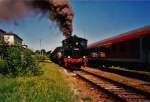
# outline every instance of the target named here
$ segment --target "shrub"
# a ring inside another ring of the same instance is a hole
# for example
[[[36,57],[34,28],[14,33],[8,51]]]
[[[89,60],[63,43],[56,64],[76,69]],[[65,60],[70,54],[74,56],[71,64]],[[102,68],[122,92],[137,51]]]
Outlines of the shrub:
[[[2,68],[2,69],[1,73],[5,74],[9,74],[15,76],[20,76],[31,75],[35,75],[40,74],[41,70],[40,72],[40,69],[35,61],[32,57],[33,52],[29,49],[25,49],[20,47],[13,46],[9,46],[8,48],[7,46],[7,49],[5,53],[7,53],[7,56],[4,57],[5,63],[4,67],[6,68]]]
[[[0,46],[0,54],[1,58],[4,58],[8,55],[7,52],[9,45],[5,43],[1,43]]]
[[[4,59],[6,59],[8,72],[14,75],[17,75],[23,70],[22,67],[21,53],[20,48],[16,47],[10,47],[8,51],[8,56]]]
[[[42,62],[49,59],[46,55],[35,54],[34,57],[35,60]]]
[[[5,73],[7,72],[6,67],[6,62],[4,60],[0,60],[0,73],[6,74]]]
[[[32,74],[36,75],[41,73],[40,69],[36,61],[33,57],[32,54],[33,56],[33,52],[29,49],[23,49],[22,53],[23,51],[22,58],[22,66],[24,70],[25,68],[24,73]]]

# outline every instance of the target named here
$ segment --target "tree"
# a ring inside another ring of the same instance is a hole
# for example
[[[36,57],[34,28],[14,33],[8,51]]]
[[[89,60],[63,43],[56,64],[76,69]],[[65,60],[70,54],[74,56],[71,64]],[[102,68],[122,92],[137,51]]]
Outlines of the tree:
[[[35,52],[36,54],[40,54],[40,50],[36,50]]]
[[[47,50],[47,55],[50,55],[52,51],[52,50],[48,51]]]
[[[41,52],[42,55],[45,55],[46,54],[46,50],[44,49],[42,49]]]
[[[48,57],[49,58],[50,58],[52,50],[48,51],[46,52],[48,53],[46,53]]]

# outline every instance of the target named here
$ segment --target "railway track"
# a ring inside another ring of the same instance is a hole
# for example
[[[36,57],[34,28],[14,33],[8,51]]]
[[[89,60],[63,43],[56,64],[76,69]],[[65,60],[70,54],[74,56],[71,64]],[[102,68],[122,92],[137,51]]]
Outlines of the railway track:
[[[144,81],[147,81],[150,82],[150,74],[149,74],[150,72],[149,73],[148,72],[147,73],[145,72],[145,73],[142,73],[138,71],[134,71],[134,70],[124,70],[124,69],[122,69],[121,68],[119,69],[119,68],[108,68],[109,67],[101,68],[102,71],[110,72],[110,73],[115,73],[120,75],[124,75],[125,76],[133,78],[140,79]],[[148,73],[148,74],[147,74]]]
[[[112,80],[101,77],[89,72],[85,71],[86,70],[83,70],[79,71],[75,71],[75,72],[79,77],[95,86],[98,88],[99,88],[116,99],[117,100],[119,101],[117,102],[150,102],[150,94],[145,93],[137,90],[132,87],[129,87],[125,85],[120,84],[122,83],[117,83]]]

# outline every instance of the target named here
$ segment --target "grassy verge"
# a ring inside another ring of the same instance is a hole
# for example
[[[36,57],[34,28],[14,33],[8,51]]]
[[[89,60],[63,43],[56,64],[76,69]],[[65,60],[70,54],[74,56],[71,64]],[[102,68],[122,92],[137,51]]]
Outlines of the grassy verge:
[[[78,102],[78,98],[76,98],[68,85],[68,83],[63,79],[66,77],[57,65],[51,63],[45,62],[40,62],[40,66],[41,66],[44,73],[43,75],[32,77],[24,77],[10,78],[0,75],[0,102]]]

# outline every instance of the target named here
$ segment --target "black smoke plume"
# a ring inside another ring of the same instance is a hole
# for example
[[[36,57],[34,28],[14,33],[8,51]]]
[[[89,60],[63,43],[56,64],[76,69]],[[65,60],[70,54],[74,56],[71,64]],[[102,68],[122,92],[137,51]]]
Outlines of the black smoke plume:
[[[13,20],[17,20],[17,19],[25,17],[33,13],[48,13],[49,17],[52,21],[55,21],[57,25],[58,25],[60,29],[66,37],[67,37],[71,36],[72,32],[72,28],[73,14],[74,16],[72,9],[68,0],[0,0],[0,19],[9,21]]]

